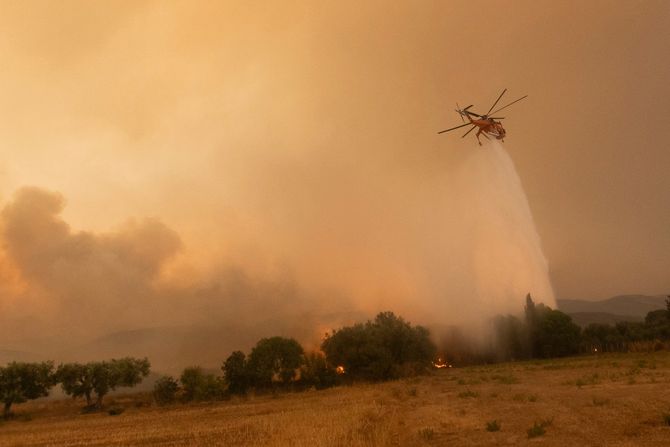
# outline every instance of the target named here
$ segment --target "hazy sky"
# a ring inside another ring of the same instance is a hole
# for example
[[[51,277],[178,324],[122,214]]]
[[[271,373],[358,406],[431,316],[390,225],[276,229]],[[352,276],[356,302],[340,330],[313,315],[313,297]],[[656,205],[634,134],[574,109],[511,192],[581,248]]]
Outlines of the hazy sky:
[[[137,1],[0,1],[0,195],[6,238],[1,259],[4,309],[20,309],[30,300],[45,306],[44,293],[65,296],[113,295],[115,312],[147,294],[162,301],[168,283],[171,297],[179,302],[176,290],[235,267],[277,286],[333,288],[340,280],[357,293],[379,297],[414,292],[422,268],[450,258],[431,254],[430,241],[462,237],[444,222],[457,219],[461,208],[441,199],[442,178],[470,151],[481,151],[474,138],[460,139],[460,132],[437,136],[436,131],[460,123],[453,104],[471,104],[482,114],[503,88],[509,88],[509,99],[528,94],[528,98],[505,112],[508,135],[505,146],[516,166],[537,225],[557,298],[599,299],[626,293],[662,294],[670,292],[670,152],[666,132],[670,118],[670,12],[666,1],[591,1],[251,2]],[[59,306],[81,309],[81,303],[68,297]]]

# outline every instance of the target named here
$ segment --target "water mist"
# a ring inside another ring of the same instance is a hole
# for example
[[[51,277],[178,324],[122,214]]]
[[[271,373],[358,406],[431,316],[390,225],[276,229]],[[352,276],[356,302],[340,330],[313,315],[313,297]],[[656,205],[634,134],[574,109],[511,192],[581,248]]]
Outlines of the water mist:
[[[448,207],[454,216],[450,223],[450,232],[454,237],[445,248],[458,256],[444,267],[450,282],[451,293],[454,294],[454,285],[458,285],[458,296],[445,299],[446,308],[441,312],[450,316],[445,320],[452,324],[462,323],[465,328],[480,332],[493,316],[503,314],[518,314],[522,311],[526,294],[530,293],[536,301],[555,307],[555,300],[548,272],[547,260],[543,254],[540,240],[520,178],[509,155],[496,139],[466,154],[450,173],[448,181]]]

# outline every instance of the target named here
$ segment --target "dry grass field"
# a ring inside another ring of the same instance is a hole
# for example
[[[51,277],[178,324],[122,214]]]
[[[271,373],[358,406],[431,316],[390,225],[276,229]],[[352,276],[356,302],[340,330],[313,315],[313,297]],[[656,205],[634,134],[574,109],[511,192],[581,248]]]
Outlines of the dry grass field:
[[[126,408],[122,414],[113,417],[106,413],[80,414],[81,401],[39,401],[15,406],[17,418],[0,423],[0,446],[154,446],[227,445],[300,446],[481,445],[612,446],[670,445],[670,353],[621,354],[439,370],[428,376],[380,384],[360,385],[317,391],[259,396],[213,403],[159,407],[150,405],[147,395],[112,397],[109,401]]]

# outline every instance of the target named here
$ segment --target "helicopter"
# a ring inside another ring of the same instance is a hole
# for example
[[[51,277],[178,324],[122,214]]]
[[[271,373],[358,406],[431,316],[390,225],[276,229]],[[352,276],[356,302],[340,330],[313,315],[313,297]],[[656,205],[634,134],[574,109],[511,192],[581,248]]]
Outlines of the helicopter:
[[[529,95],[526,95],[492,112],[492,111],[508,89],[505,88],[486,114],[482,115],[476,113],[469,110],[474,105],[470,105],[462,109],[457,105],[456,111],[464,122],[466,117],[469,121],[464,124],[437,132],[440,134],[461,128],[467,126],[473,126],[461,137],[463,138],[476,128],[479,129],[476,136],[480,146],[482,145],[479,135],[483,134],[488,140],[490,136],[503,141],[506,135],[506,131],[498,120],[506,119],[503,117],[494,117],[493,115],[515,103],[520,101]]]

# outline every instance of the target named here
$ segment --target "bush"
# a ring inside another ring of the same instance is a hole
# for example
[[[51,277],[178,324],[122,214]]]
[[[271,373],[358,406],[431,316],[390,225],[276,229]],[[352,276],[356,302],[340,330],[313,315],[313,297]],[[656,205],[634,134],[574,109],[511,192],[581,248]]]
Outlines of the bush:
[[[311,387],[312,386],[318,389],[323,389],[335,386],[338,382],[338,376],[334,368],[328,367],[326,360],[323,354],[315,352],[304,355],[304,364],[301,369],[300,378],[300,382],[305,386]]]
[[[494,421],[487,422],[486,425],[486,430],[490,432],[496,432],[500,430],[500,425],[498,421],[496,420],[492,420]]]
[[[429,441],[433,439],[435,434],[434,430],[430,427],[426,427],[419,430],[419,436],[425,440]]]
[[[224,381],[212,374],[206,374],[201,367],[195,367],[189,367],[185,369],[180,377],[180,381],[182,385],[184,401],[196,401],[221,400],[227,396]]]
[[[166,405],[172,403],[176,400],[176,395],[179,389],[179,384],[172,376],[164,376],[157,380],[158,381],[154,384],[153,393],[153,398],[158,405]]]
[[[664,413],[663,416],[663,420],[666,425],[670,426],[670,413]]]
[[[532,427],[527,430],[528,438],[532,438],[541,436],[545,434],[546,432],[545,428],[552,424],[552,420],[545,420],[538,422],[536,421]]]
[[[469,390],[468,390],[458,394],[458,397],[461,398],[475,398],[479,396],[480,395],[476,392]]]
[[[532,427],[527,430],[527,434],[528,438],[532,438],[541,436],[545,434],[546,432],[545,427],[537,423],[535,423]]]
[[[125,410],[123,407],[119,406],[113,406],[109,408],[108,413],[109,415],[114,416],[122,414]]]
[[[378,314],[374,321],[369,321],[365,324],[358,324],[335,331],[327,336],[321,347],[329,364],[333,366],[342,366],[350,377],[371,380],[386,380],[420,373],[430,368],[437,349],[430,339],[428,330],[420,326],[412,327],[409,323],[389,312]]]

